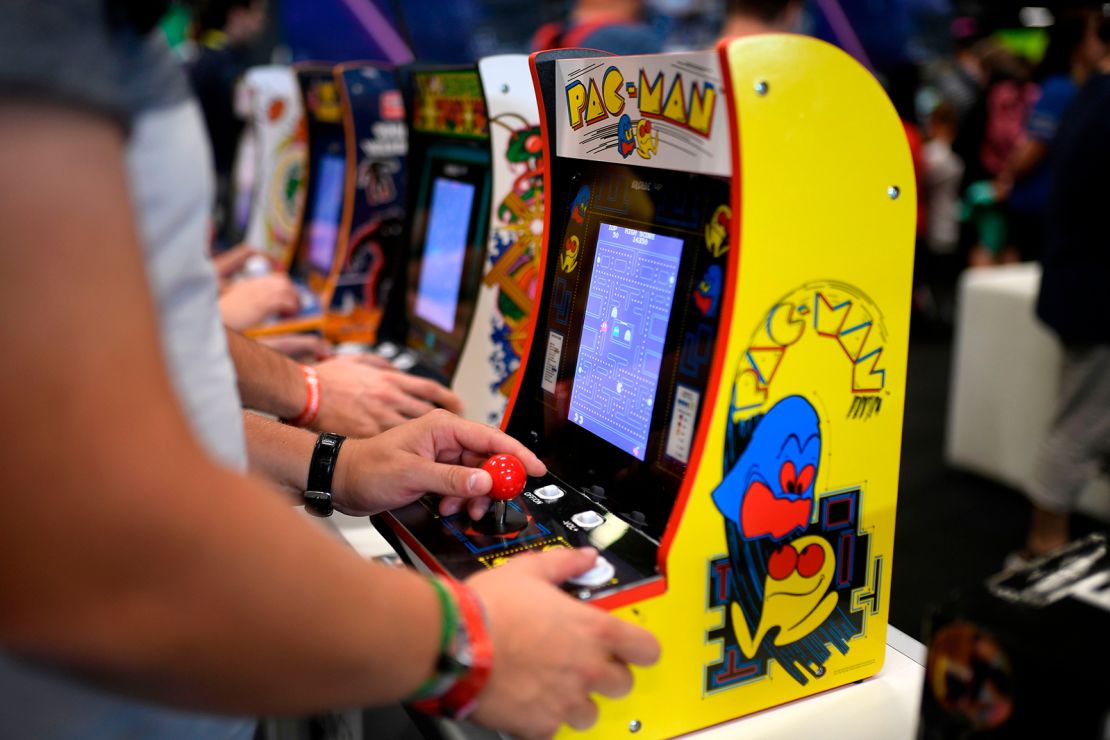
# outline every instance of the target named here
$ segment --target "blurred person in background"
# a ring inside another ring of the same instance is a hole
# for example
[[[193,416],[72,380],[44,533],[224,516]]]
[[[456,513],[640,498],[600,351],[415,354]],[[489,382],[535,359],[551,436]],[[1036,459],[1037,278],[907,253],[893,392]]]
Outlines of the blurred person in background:
[[[797,29],[803,6],[802,0],[726,0],[726,14],[721,33],[721,38],[739,37],[763,33],[788,32]]]
[[[303,713],[338,707],[369,706],[457,691],[474,720],[519,736],[548,738],[564,723],[585,730],[598,718],[592,695],[622,696],[632,688],[631,664],[653,664],[659,647],[649,633],[562,593],[556,585],[594,566],[596,552],[562,550],[530,555],[456,585],[365,560],[298,514],[277,486],[244,474],[247,465],[291,490],[304,491],[311,460],[328,462],[325,484],[339,510],[363,515],[413,502],[426,491],[444,495],[440,512],[482,514],[492,479],[474,466],[497,451],[518,455],[531,476],[545,471],[533,453],[502,433],[440,411],[369,440],[331,439],[326,458],[318,458],[323,437],[241,412],[226,338],[216,310],[216,280],[202,240],[212,188],[201,118],[181,71],[154,25],[166,5],[148,0],[2,0],[0,60],[0,332],[7,353],[0,369],[0,403],[18,426],[0,448],[0,490],[23,493],[18,513],[0,521],[0,738],[252,738],[257,723],[234,715]],[[468,649],[493,655],[485,677]]]
[[[1017,261],[1018,256],[1015,250],[1007,248],[1006,214],[993,182],[1003,171],[1023,136],[1025,121],[1037,94],[1037,88],[1031,81],[1029,67],[1021,58],[988,38],[976,45],[987,79],[983,94],[967,115],[959,130],[953,149],[965,164],[962,191],[961,219],[968,225],[966,241],[970,243],[968,262],[971,266],[982,266]]]
[[[958,130],[958,112],[955,106],[943,99],[930,113],[927,122],[927,140],[923,147],[924,189],[920,197],[926,201],[927,222],[922,282],[928,292],[927,299],[938,319],[946,322],[951,319],[953,289],[959,269],[956,259],[959,242],[959,191],[964,169],[963,163],[952,149]]]
[[[953,57],[938,60],[933,66],[931,74],[940,97],[944,100],[955,110],[958,125],[975,105],[982,93],[985,80],[983,67],[975,46],[979,39],[978,25],[974,18],[960,17],[952,20],[951,29],[953,44]]]
[[[1009,559],[1012,566],[1064,545],[1070,538],[1070,516],[1084,487],[1102,470],[1110,473],[1110,303],[1105,298],[1110,279],[1110,57],[1104,50],[1103,57],[1060,121],[1051,152],[1052,175],[1045,214],[1045,247],[1042,254],[1043,274],[1036,310],[1039,318],[1053,330],[1064,346],[1064,360],[1054,419],[1026,492],[1032,503],[1031,521],[1024,550]],[[1110,43],[1110,21],[1102,18],[1098,35],[1104,44]]]
[[[190,83],[201,107],[212,152],[217,191],[214,212],[214,250],[220,252],[234,244],[232,205],[232,177],[236,154],[245,124],[236,113],[234,104],[235,88],[252,60],[252,45],[267,27],[267,0],[195,0],[192,34],[196,47],[195,57],[186,65]]]
[[[646,9],[644,0],[575,0],[564,21],[554,21],[543,25],[534,33],[531,43],[532,51],[539,51],[566,48],[587,48],[623,55],[658,53],[663,50],[663,36],[646,22]]]
[[[1039,94],[1025,122],[1023,133],[993,181],[996,199],[1005,203],[1008,223],[1008,249],[1021,260],[1033,260],[1039,258],[1044,231],[1044,216],[1050,184],[1049,153],[1061,119],[1079,88],[1099,63],[1104,53],[1104,43],[1098,35],[1101,11],[1094,7],[1064,11],[1050,29],[1048,46],[1038,70]]]

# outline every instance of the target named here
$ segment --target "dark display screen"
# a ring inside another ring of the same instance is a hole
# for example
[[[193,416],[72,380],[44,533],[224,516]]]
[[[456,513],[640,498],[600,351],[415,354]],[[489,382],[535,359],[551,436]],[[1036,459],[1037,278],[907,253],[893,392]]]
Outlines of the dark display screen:
[[[599,228],[567,419],[640,460],[644,460],[683,245],[682,239],[604,223]]]
[[[448,333],[453,331],[465,258],[471,213],[476,189],[473,184],[438,176],[433,183],[426,234],[414,311],[417,316]]]
[[[314,198],[308,229],[308,263],[312,269],[325,273],[330,273],[333,264],[338,234],[338,225],[340,209],[342,204],[345,169],[344,157],[329,154],[321,158],[315,187]]]

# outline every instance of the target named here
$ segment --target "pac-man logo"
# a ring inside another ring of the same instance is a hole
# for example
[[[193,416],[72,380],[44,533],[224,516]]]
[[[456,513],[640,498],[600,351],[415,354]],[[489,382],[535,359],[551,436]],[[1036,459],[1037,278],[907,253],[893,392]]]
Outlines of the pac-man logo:
[[[567,84],[564,91],[569,125],[575,130],[624,115],[626,99],[621,90],[636,100],[641,115],[671,122],[704,138],[710,137],[718,90],[712,82],[696,79],[688,84],[683,81],[681,72],[674,74],[668,85],[664,72],[658,71],[652,81],[643,69],[639,70],[638,83],[626,82],[622,71],[615,66],[610,66],[603,73],[600,86],[595,78],[576,79]]]

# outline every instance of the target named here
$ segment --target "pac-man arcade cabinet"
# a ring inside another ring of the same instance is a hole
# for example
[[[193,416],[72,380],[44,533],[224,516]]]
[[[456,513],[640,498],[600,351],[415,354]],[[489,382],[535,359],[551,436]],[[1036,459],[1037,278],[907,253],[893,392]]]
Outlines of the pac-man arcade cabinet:
[[[525,364],[503,428],[541,456],[550,471],[512,502],[521,528],[498,536],[461,514],[439,518],[433,501],[422,501],[385,517],[409,558],[460,579],[527,550],[590,545],[601,551],[597,567],[564,586],[569,593],[652,631],[663,645],[659,664],[636,672],[634,692],[622,700],[602,700],[594,737],[671,737],[872,676],[882,665],[885,647],[905,376],[915,215],[914,173],[900,121],[877,82],[845,53],[801,36],[770,35],[723,42],[716,51],[622,58],[581,51],[542,53],[532,58],[551,155],[545,180],[548,202],[541,291]]]

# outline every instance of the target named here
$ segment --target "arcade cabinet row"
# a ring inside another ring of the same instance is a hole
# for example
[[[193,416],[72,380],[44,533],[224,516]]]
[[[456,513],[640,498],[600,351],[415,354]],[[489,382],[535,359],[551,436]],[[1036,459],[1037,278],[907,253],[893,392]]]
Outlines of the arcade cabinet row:
[[[388,67],[363,62],[331,66],[310,63],[254,68],[244,77],[243,88],[253,140],[253,189],[245,241],[266,257],[247,266],[251,272],[288,271],[301,297],[299,314],[248,330],[253,337],[304,331],[319,332],[332,342],[366,345],[401,369],[437,379],[467,399],[469,417],[489,424],[500,421],[521,355],[525,324],[534,297],[543,217],[542,150],[536,101],[525,55],[487,58],[475,67]]]
[[[372,95],[373,116],[354,103],[368,67],[343,67],[315,88],[300,69],[309,122],[307,207],[294,258],[294,275],[311,271],[314,236],[333,253],[327,302],[336,308],[339,285],[366,242],[349,234],[389,171],[394,194],[407,172],[409,212],[395,218],[408,256],[385,305],[379,335],[386,335],[390,305],[403,301],[408,319],[404,333],[384,337],[461,378],[486,391],[510,394],[501,427],[545,461],[547,476],[526,480],[484,520],[471,521],[466,512],[441,517],[432,499],[380,516],[375,522],[411,564],[460,579],[528,551],[591,546],[601,553],[596,568],[564,585],[567,593],[651,630],[664,647],[658,665],[637,671],[635,690],[622,700],[601,699],[596,737],[671,737],[875,675],[884,660],[906,364],[915,209],[913,169],[900,121],[880,86],[866,70],[834,47],[799,36],[769,35],[724,41],[713,51],[633,57],[569,50],[484,61],[474,70],[407,70],[405,114]],[[403,117],[409,137],[406,166],[385,168],[373,131],[401,131]],[[346,145],[346,198],[326,212],[328,159]],[[321,110],[331,110],[335,151],[312,144]],[[534,95],[530,113],[505,107],[516,94]],[[486,292],[465,303],[460,299],[480,281]],[[385,254],[385,233],[369,239]],[[317,214],[341,214],[317,227]]]

